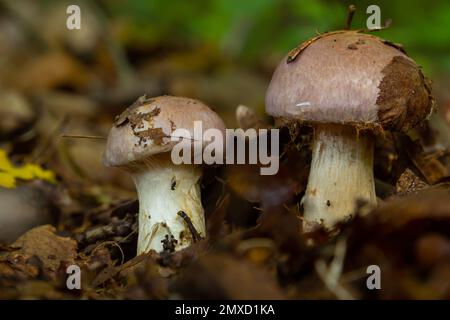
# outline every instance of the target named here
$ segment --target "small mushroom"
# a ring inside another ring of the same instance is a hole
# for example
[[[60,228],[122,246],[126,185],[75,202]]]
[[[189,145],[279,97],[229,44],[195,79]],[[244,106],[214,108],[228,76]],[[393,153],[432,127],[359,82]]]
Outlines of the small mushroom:
[[[307,41],[289,53],[278,66],[274,73],[266,94],[266,112],[283,122],[297,121],[314,126],[314,140],[312,148],[312,163],[306,192],[302,200],[304,211],[305,230],[309,230],[319,223],[328,228],[349,217],[355,210],[357,200],[363,200],[370,206],[376,205],[373,168],[373,134],[384,130],[399,131],[407,131],[429,116],[434,104],[429,83],[415,62],[405,54],[401,47],[372,35],[347,30],[327,33]]]
[[[187,98],[168,96],[162,96],[149,99],[142,97],[117,117],[114,125],[110,131],[104,156],[104,165],[109,166],[115,166],[125,168],[131,175],[136,187],[139,201],[139,230],[137,252],[139,254],[154,250],[158,252],[165,251],[171,252],[180,250],[189,246],[200,237],[205,237],[205,222],[201,199],[200,183],[202,172],[201,164],[174,164],[171,158],[171,151],[174,147],[183,137],[176,141],[172,141],[173,132],[177,129],[186,129],[194,139],[194,121],[201,121],[203,131],[209,129],[219,129],[224,135],[225,127],[220,117],[202,102]],[[190,143],[194,144],[194,140],[188,139]],[[204,141],[200,148],[204,147]]]

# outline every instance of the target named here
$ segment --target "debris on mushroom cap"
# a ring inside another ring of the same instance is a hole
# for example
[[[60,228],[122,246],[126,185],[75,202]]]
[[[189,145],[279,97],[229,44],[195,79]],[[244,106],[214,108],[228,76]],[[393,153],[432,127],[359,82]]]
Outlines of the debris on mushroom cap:
[[[200,101],[188,98],[171,96],[164,96],[149,98],[142,96],[133,104],[124,111],[121,115],[117,116],[108,138],[106,149],[104,156],[104,164],[108,166],[124,166],[130,163],[142,160],[149,156],[170,151],[178,141],[171,141],[172,133],[177,129],[184,129],[188,130],[192,138],[194,138],[194,121],[202,121],[202,131],[212,128],[225,132],[225,126],[219,116],[207,106]]]
[[[348,30],[336,30],[338,31],[327,32],[323,33],[304,42],[289,52],[287,58],[287,63],[294,61],[297,57],[299,55],[310,45],[314,42],[324,37],[332,35],[344,33],[348,32],[352,32]],[[406,52],[402,45],[397,43],[382,39],[380,41],[399,50],[406,55]],[[364,40],[359,40],[356,44],[364,44]],[[357,30],[353,32],[359,33],[363,30]],[[354,44],[350,44],[349,46],[355,47]]]
[[[298,46],[290,51],[287,56],[286,62],[289,63],[295,60],[297,57],[299,55],[310,45],[314,42],[326,36],[328,36],[341,33],[348,32],[347,30],[336,30],[338,31],[327,32],[314,37],[302,43]]]
[[[308,122],[351,124],[371,128],[380,128],[398,131],[407,131],[426,118],[433,110],[434,104],[430,83],[423,75],[421,70],[412,59],[408,57],[400,45],[357,31],[336,31],[320,35],[305,42],[290,52],[277,68],[273,76],[266,95],[266,110],[271,116]]]
[[[114,124],[116,126],[120,126],[126,123],[127,119],[128,121],[130,117],[132,117],[134,112],[137,107],[143,106],[143,105],[152,103],[154,101],[151,99],[147,99],[146,95],[139,97],[132,105],[123,111],[120,115],[116,116]],[[149,113],[152,114],[152,112]]]

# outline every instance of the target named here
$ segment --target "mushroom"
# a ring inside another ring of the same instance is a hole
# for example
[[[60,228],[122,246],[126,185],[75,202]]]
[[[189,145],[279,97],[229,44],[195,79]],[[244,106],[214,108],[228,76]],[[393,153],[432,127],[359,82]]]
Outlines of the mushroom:
[[[278,66],[274,73],[266,93],[266,112],[275,117],[282,123],[296,121],[311,125],[314,129],[311,167],[307,188],[302,201],[304,212],[304,230],[312,230],[320,224],[326,228],[331,228],[338,222],[346,219],[354,213],[357,200],[363,200],[370,206],[376,206],[373,167],[373,148],[374,133],[381,133],[385,130],[398,131],[408,131],[430,115],[434,105],[430,84],[414,61],[408,57],[400,46],[371,35],[352,30],[344,30],[326,33],[309,40],[290,52]]]
[[[177,143],[183,140],[183,136],[173,139],[173,132],[177,129],[185,129],[194,138],[194,121],[201,121],[203,130],[212,129],[219,129],[224,135],[225,129],[224,124],[220,117],[202,102],[188,98],[169,96],[164,96],[148,99],[144,96],[140,98],[120,115],[116,119],[108,137],[104,159],[104,165],[122,167],[129,172],[135,184],[139,201],[139,230],[137,250],[138,254],[145,253],[151,250],[173,252],[187,247],[200,238],[205,236],[205,222],[201,199],[200,183],[202,172],[201,164],[174,164],[171,158],[171,151]],[[205,146],[201,144],[201,149]]]

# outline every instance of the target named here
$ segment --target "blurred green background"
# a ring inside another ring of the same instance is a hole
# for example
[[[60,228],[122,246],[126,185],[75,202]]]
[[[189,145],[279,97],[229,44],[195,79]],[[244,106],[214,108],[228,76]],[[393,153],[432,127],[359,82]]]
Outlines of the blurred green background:
[[[346,1],[302,0],[206,0],[190,1],[138,0],[125,2],[115,0],[103,2],[113,15],[126,23],[126,41],[139,43],[144,46],[158,46],[162,43],[175,47],[184,46],[188,47],[205,45],[214,47],[222,53],[248,63],[276,54],[280,56],[294,46],[319,32],[338,29],[344,26],[348,4],[355,4],[358,9],[354,17],[353,28],[365,28],[367,16],[366,9],[370,4],[376,4],[381,8],[382,20],[393,19],[391,28],[377,33],[382,37],[404,44],[412,56],[429,72],[450,72],[450,1],[445,0],[429,1]]]

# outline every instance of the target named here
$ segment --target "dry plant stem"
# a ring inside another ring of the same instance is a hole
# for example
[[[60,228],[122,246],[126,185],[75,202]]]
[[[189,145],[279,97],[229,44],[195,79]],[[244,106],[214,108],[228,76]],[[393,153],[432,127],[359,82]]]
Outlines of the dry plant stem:
[[[106,137],[99,136],[85,135],[78,135],[65,134],[61,135],[62,138],[66,138],[81,139],[86,139],[101,140],[105,140],[108,138]]]
[[[137,254],[145,253],[154,250],[158,252],[164,251],[163,242],[174,247],[170,250],[178,251],[191,245],[194,241],[189,228],[184,219],[177,214],[180,211],[184,211],[190,219],[197,232],[203,237],[205,236],[205,225],[204,214],[201,202],[200,185],[201,167],[192,165],[174,165],[169,157],[156,157],[146,161],[146,167],[133,170],[132,176],[136,186],[139,202],[139,230]],[[173,241],[170,240],[173,235]]]
[[[345,219],[355,212],[357,199],[366,201],[370,205],[376,205],[376,200],[373,171],[373,142],[371,137],[362,133],[358,134],[354,127],[342,125],[330,125],[323,124],[315,126],[315,134],[313,147],[311,168],[306,193],[302,200],[304,211],[304,231],[309,231],[320,223],[326,228],[333,227],[336,223]]]
[[[320,259],[316,261],[315,266],[316,271],[328,289],[335,294],[338,299],[343,300],[354,300],[355,298],[345,287],[341,285],[341,279],[344,262],[346,254],[347,245],[346,238],[342,238],[335,244],[334,255],[333,259],[328,267],[324,259]]]

